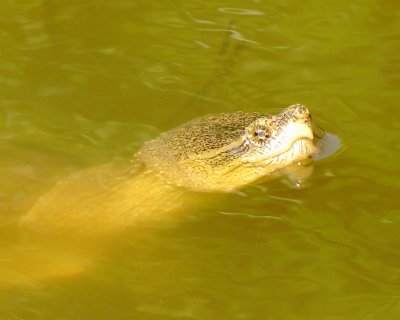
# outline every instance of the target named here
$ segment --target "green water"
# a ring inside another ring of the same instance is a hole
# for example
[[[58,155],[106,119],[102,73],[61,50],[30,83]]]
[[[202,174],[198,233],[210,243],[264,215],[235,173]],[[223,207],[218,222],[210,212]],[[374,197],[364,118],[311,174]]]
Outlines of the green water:
[[[18,246],[17,223],[41,195],[69,174],[100,163],[127,162],[143,142],[172,127],[203,114],[238,110],[268,112],[298,102],[308,105],[320,125],[327,128],[341,139],[342,146],[338,153],[315,164],[314,173],[303,190],[294,188],[281,179],[244,189],[242,194],[210,195],[171,221],[133,228],[128,234],[107,240],[112,249],[97,258],[89,271],[77,276],[19,286],[0,284],[0,319],[380,319],[397,319],[400,312],[400,236],[399,167],[400,5],[395,1],[261,1],[112,1],[44,0],[18,1],[8,0],[0,3],[0,275],[6,275],[12,262],[10,247]]]

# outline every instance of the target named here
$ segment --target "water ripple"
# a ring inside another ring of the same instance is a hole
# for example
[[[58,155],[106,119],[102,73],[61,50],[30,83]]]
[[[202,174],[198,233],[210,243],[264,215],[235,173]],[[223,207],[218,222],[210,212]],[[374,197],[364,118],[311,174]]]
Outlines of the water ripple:
[[[248,39],[247,39],[243,37],[242,33],[239,32],[234,30],[228,29],[218,29],[202,28],[197,29],[200,31],[223,32],[227,32],[229,33],[231,38],[234,39],[239,40],[244,42],[248,42],[253,44],[257,44],[258,43],[252,40]]]
[[[242,15],[252,15],[261,16],[265,14],[261,11],[257,10],[246,9],[238,8],[219,8],[218,11],[225,13],[231,14]]]
[[[267,219],[280,220],[282,221],[283,219],[279,217],[275,216],[267,215],[255,215],[242,212],[230,212],[220,211],[218,212],[224,215],[239,216],[244,216],[248,218],[255,219]]]

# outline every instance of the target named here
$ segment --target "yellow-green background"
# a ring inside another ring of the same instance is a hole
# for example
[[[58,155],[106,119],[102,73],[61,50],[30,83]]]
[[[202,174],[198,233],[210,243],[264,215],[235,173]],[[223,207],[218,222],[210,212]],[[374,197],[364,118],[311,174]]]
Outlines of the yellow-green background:
[[[202,114],[235,110],[268,112],[298,102],[308,105],[320,123],[341,138],[342,146],[339,153],[317,163],[306,188],[298,190],[280,180],[245,189],[243,194],[219,195],[190,210],[177,221],[138,236],[125,235],[113,252],[101,258],[89,273],[76,278],[44,283],[25,288],[0,286],[0,319],[340,319],[398,319],[400,312],[400,187],[399,177],[400,105],[400,4],[393,0],[318,1],[314,0],[239,1],[97,0],[5,0],[0,3],[0,248],[9,246],[15,237],[13,229],[19,218],[40,195],[68,174],[98,163],[127,161],[143,142],[172,127]]]

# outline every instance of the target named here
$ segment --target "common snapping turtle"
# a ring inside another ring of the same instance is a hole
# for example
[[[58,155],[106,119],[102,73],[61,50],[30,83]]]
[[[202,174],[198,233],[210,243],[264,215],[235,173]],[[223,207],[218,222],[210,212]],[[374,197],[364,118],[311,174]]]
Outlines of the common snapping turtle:
[[[209,115],[193,120],[167,132],[148,142],[138,151],[133,160],[135,169],[112,169],[107,166],[90,168],[60,182],[48,193],[41,197],[22,220],[22,226],[38,231],[55,233],[61,230],[73,233],[81,230],[86,234],[100,235],[147,217],[168,211],[181,205],[185,198],[181,199],[184,187],[197,191],[230,191],[238,189],[297,161],[307,159],[318,151],[309,110],[303,105],[293,105],[276,115],[240,112]]]
[[[22,219],[21,228],[31,230],[44,236],[47,243],[48,233],[58,235],[63,239],[65,235],[77,239],[76,243],[94,242],[117,234],[131,225],[147,219],[158,219],[190,204],[192,191],[187,193],[187,189],[204,192],[228,192],[237,190],[259,179],[301,160],[308,159],[319,151],[317,142],[319,138],[314,132],[309,110],[304,105],[296,104],[275,115],[240,112],[209,115],[193,120],[167,132],[146,143],[135,155],[132,166],[124,168],[108,165],[89,168],[57,183],[55,187],[39,199]],[[68,258],[59,259],[58,266],[51,267],[45,262],[47,269],[39,266],[31,274],[32,278],[44,278],[61,274],[73,274],[84,268],[81,262],[74,263]],[[43,261],[48,260],[53,255],[48,253]],[[51,251],[58,251],[52,247]],[[60,267],[61,263],[67,267]]]

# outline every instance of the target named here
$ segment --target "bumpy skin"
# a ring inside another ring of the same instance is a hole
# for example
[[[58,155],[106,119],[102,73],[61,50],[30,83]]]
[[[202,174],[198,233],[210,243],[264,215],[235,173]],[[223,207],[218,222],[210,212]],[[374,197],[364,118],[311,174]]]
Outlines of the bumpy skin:
[[[227,191],[236,189],[291,163],[309,157],[317,151],[315,138],[312,131],[311,117],[307,108],[301,105],[293,105],[277,115],[266,115],[259,113],[247,113],[241,112],[210,115],[194,120],[161,135],[156,139],[146,143],[138,153],[136,158],[146,164],[149,169],[165,178],[169,183],[198,190],[209,191]]]
[[[212,179],[212,175],[223,163],[228,161],[232,158],[227,156],[224,162],[225,155],[224,152],[231,143],[240,140],[245,128],[257,119],[263,116],[261,113],[251,113],[237,112],[235,113],[225,113],[213,115],[209,115],[193,120],[167,132],[162,134],[156,139],[146,143],[136,155],[136,159],[146,164],[148,168],[164,177],[168,182],[179,186],[183,186],[198,189],[205,189],[206,181],[200,181],[200,179]],[[211,155],[203,166],[196,161],[207,155]],[[213,152],[220,153],[217,160],[217,158],[212,157]],[[230,156],[235,157],[234,153]]]

